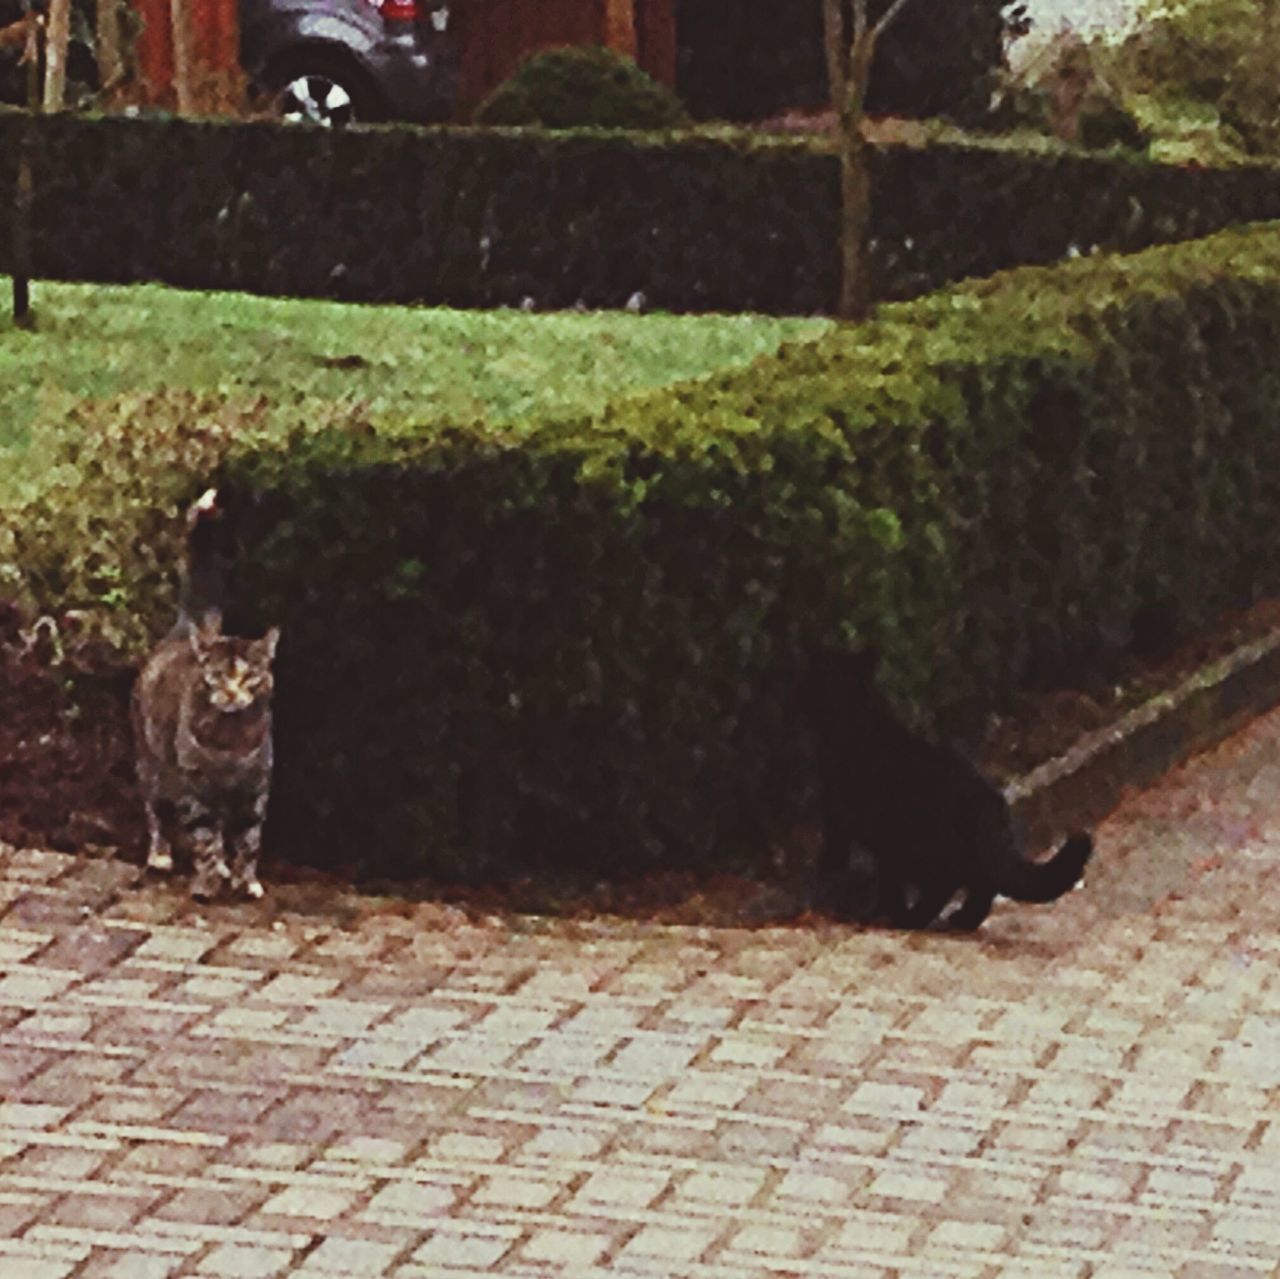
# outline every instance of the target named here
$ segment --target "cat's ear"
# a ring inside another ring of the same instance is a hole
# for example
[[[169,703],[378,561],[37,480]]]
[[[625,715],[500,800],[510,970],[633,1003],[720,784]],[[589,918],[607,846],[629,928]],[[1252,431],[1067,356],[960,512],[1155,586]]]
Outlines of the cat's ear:
[[[272,660],[275,655],[281,632],[279,626],[272,626],[265,634],[259,642],[259,646],[265,653],[267,660]]]

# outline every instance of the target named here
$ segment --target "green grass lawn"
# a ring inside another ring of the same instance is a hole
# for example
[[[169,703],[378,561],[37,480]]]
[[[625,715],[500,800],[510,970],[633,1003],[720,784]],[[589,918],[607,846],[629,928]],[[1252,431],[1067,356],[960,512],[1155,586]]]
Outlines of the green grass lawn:
[[[290,407],[291,418],[308,399],[359,406],[365,419],[399,424],[481,416],[500,422],[547,410],[596,410],[612,397],[748,363],[786,340],[817,336],[829,321],[745,315],[704,316],[634,315],[623,312],[530,314],[517,311],[456,311],[186,292],[153,285],[122,287],[35,282],[36,332],[16,332],[11,321],[11,283],[0,279],[0,496],[34,437],[57,431],[71,404],[160,390],[211,392],[232,398],[259,397]]]

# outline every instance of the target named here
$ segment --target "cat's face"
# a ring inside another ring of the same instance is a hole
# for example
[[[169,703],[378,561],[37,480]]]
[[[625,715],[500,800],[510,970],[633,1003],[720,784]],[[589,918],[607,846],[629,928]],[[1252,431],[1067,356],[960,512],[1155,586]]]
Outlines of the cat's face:
[[[245,639],[197,632],[190,640],[198,663],[208,704],[220,713],[235,714],[266,702],[272,693],[272,663],[279,637],[279,629],[274,627],[260,639]]]

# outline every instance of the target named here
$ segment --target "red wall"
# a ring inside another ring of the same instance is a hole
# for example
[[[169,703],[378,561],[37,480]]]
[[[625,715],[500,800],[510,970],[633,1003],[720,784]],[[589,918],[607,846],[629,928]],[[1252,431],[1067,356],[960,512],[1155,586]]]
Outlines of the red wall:
[[[605,0],[469,0],[454,7],[461,57],[459,116],[466,117],[493,89],[510,75],[524,56],[542,47],[603,43],[605,35]],[[648,73],[669,84],[674,84],[676,64],[674,0],[634,0],[638,62]]]
[[[219,104],[219,95],[230,91],[240,78],[238,13],[237,0],[186,0],[190,5],[196,64],[193,80],[198,101],[214,110]],[[174,69],[170,0],[133,0],[144,24],[135,46],[144,96],[148,102],[170,106],[176,105],[172,86]]]

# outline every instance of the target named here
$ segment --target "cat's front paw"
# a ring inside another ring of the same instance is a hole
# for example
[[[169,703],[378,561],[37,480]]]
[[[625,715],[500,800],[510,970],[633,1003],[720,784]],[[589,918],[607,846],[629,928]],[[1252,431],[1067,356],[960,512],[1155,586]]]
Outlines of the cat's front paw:
[[[148,854],[146,865],[148,869],[161,873],[168,873],[174,870],[174,861],[172,853],[168,848],[152,848]]]
[[[246,881],[242,884],[243,891],[248,898],[255,900],[261,900],[264,896],[265,890],[261,882],[254,878]]]

